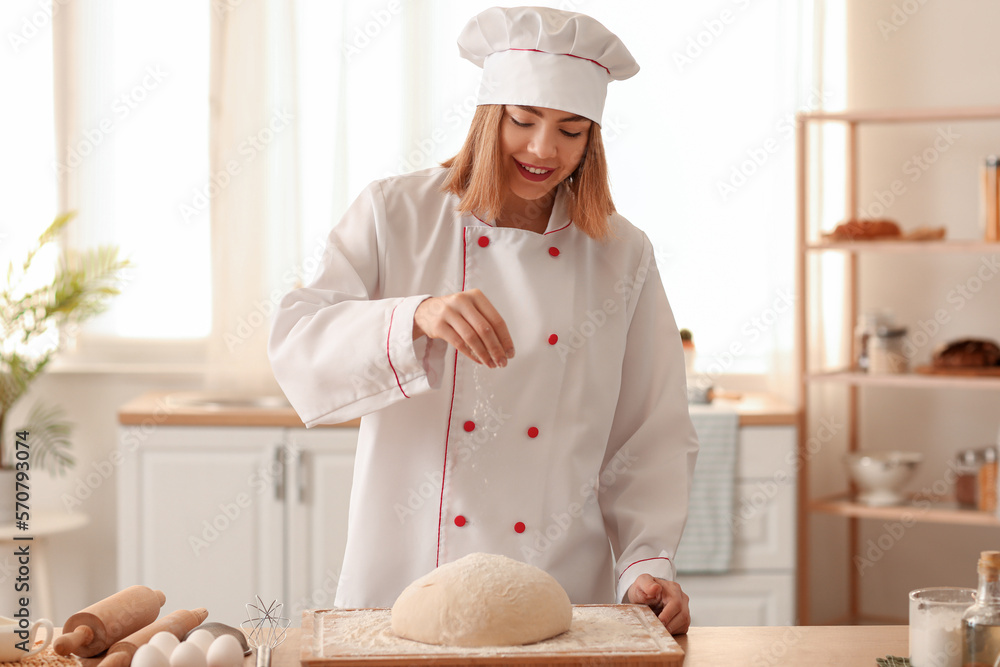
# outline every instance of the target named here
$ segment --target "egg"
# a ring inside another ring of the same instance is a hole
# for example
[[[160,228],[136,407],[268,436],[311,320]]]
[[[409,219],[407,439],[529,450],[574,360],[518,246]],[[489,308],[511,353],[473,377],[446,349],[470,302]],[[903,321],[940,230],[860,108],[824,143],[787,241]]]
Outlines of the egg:
[[[147,643],[138,647],[132,659],[132,667],[170,667],[170,663],[168,659],[159,648],[151,644]]]
[[[197,643],[188,640],[179,643],[172,653],[169,660],[170,667],[207,667],[205,654]]]
[[[196,629],[188,635],[186,636],[185,641],[195,643],[202,651],[206,656],[210,645],[214,642],[215,636],[211,632],[203,628],[199,629]]]
[[[162,631],[157,633],[149,640],[148,644],[154,646],[160,650],[165,657],[169,660],[172,651],[176,648],[179,643],[179,639],[172,633],[166,631]]]
[[[243,648],[237,638],[231,635],[221,635],[213,641],[206,654],[207,660],[207,667],[239,667],[243,664],[244,658],[244,653]]]

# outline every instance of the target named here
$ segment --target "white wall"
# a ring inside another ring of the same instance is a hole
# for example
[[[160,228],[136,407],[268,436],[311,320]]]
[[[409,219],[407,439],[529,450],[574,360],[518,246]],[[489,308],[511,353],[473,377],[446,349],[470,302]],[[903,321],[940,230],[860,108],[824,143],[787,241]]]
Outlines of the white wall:
[[[1000,3],[990,0],[849,0],[848,5],[848,107],[854,109],[1000,105],[1000,59],[996,47],[1000,26]],[[981,238],[978,215],[978,169],[985,155],[1000,153],[1000,123],[936,123],[861,130],[859,203],[864,210],[881,201],[887,202],[885,214],[907,230],[923,225],[949,227],[949,238]],[[981,288],[975,274],[983,267],[981,258],[971,255],[862,258],[860,307],[892,306],[898,321],[909,326],[912,333],[942,310],[945,323],[918,347],[916,362],[925,364],[936,345],[962,336],[1000,338],[1000,277],[996,268],[983,268]],[[916,450],[927,456],[911,490],[919,490],[945,478],[946,463],[956,450],[995,443],[1000,422],[1000,392],[897,390],[871,388],[861,392],[861,448]],[[866,615],[906,619],[908,591],[919,587],[976,585],[975,565],[979,550],[1000,548],[1000,530],[919,524],[907,527],[870,520],[862,523],[861,551],[874,557],[862,574],[862,612]],[[822,517],[812,543],[818,565],[812,575],[813,622],[822,623],[843,615],[848,562],[833,555],[847,550],[842,520]],[[815,486],[837,486],[843,467],[831,457],[823,469],[812,471]],[[891,202],[887,194],[896,180],[906,189]],[[926,152],[926,170],[912,160]],[[956,289],[961,285],[971,288],[966,298]],[[1000,250],[991,259],[1000,261]]]

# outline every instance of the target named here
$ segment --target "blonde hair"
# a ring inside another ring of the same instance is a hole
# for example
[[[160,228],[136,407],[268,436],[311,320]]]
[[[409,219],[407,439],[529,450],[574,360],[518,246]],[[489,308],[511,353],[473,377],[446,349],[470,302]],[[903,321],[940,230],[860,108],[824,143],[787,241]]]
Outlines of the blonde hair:
[[[460,197],[458,211],[496,219],[501,214],[506,185],[500,142],[500,128],[504,112],[504,105],[482,105],[477,107],[465,143],[456,155],[441,164],[451,170],[442,189]],[[612,201],[605,155],[599,124],[592,122],[584,155],[576,170],[562,182],[569,188],[568,213],[571,221],[588,236],[600,240],[609,235],[609,218],[616,210]]]

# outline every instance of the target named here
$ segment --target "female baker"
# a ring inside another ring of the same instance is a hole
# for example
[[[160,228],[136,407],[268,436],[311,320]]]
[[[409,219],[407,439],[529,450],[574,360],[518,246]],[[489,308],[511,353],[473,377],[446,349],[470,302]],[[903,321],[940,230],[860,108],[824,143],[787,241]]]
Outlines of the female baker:
[[[556,577],[574,603],[649,603],[671,633],[685,633],[689,624],[688,599],[675,582],[672,560],[686,520],[689,491],[698,445],[688,414],[682,347],[647,237],[616,213],[611,200],[600,128],[607,83],[633,76],[639,68],[620,40],[589,16],[541,8],[492,8],[471,19],[459,39],[460,54],[484,69],[477,110],[464,146],[445,166],[382,180],[368,186],[331,233],[321,269],[312,283],[285,296],[275,317],[268,348],[274,372],[288,398],[308,427],[361,417],[346,552],[336,598],[338,607],[389,607],[407,584],[438,566],[473,552],[497,553],[536,565]]]

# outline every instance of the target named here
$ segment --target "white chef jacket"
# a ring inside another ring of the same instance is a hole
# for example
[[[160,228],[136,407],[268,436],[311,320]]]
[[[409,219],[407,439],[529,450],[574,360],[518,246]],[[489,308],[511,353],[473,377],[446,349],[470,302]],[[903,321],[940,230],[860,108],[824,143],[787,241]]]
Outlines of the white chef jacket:
[[[268,353],[278,382],[307,427],[362,417],[351,496],[347,545],[335,602],[338,607],[390,607],[405,586],[437,566],[473,552],[497,553],[535,565],[554,575],[575,603],[619,602],[642,572],[670,580],[675,574],[672,562],[687,516],[688,498],[698,445],[688,413],[683,356],[678,330],[661,284],[648,237],[616,213],[611,220],[612,239],[602,242],[590,238],[567,219],[567,189],[560,185],[545,233],[502,227],[456,211],[458,197],[441,189],[448,170],[436,168],[374,182],[364,190],[329,236],[321,268],[311,283],[284,296],[273,321]],[[421,300],[478,287],[506,321],[516,352],[506,368],[491,369],[469,360],[441,341],[412,337],[413,313]]]

